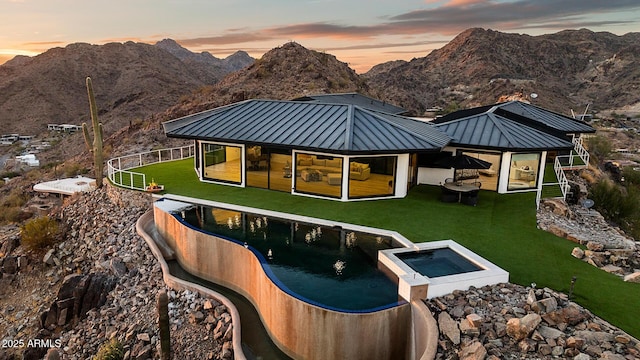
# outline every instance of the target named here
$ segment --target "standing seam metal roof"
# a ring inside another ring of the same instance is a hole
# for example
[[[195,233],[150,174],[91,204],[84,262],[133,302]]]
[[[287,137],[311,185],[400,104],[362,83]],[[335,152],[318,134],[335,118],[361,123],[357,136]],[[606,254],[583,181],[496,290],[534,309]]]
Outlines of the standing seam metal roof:
[[[484,148],[502,149],[514,151],[525,150],[568,149],[573,147],[572,143],[538,130],[490,112],[486,112],[436,125],[436,127],[449,135],[452,139],[452,144]]]
[[[510,113],[526,118],[526,120],[541,124],[541,125],[550,129],[560,131],[566,134],[575,133],[592,133],[596,130],[587,124],[573,118],[540,108],[534,105],[518,101],[512,101],[496,105],[491,111],[514,120],[518,120],[507,114]]]
[[[266,144],[344,153],[427,151],[442,149],[451,139],[430,124],[383,112],[370,111],[354,105],[268,100],[248,100],[238,103],[163,123],[167,136],[174,137],[219,141]]]

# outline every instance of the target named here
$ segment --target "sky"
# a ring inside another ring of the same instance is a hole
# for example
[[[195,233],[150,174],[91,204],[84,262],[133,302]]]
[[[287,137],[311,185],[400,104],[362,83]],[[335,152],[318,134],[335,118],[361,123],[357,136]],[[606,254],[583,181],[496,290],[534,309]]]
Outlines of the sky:
[[[174,39],[184,47],[195,52],[207,51],[221,59],[238,50],[244,50],[257,59],[267,51],[293,40],[307,48],[332,54],[361,74],[374,65],[393,60],[406,60],[425,56],[432,50],[442,47],[465,29],[479,27],[503,32],[536,35],[553,33],[566,29],[586,28],[595,31],[606,31],[619,35],[631,32],[640,32],[640,0],[267,0],[10,0],[0,0],[0,64],[18,55],[34,56],[54,47],[63,47],[71,43],[82,42],[94,44],[131,41],[153,44],[165,38]]]

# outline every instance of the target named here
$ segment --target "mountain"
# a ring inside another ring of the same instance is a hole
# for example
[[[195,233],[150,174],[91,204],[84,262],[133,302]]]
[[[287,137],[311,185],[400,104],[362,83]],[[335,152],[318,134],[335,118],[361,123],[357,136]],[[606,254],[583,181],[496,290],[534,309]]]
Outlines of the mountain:
[[[472,28],[463,32],[442,48],[433,51],[426,56],[408,61],[396,61],[377,65],[362,76],[368,84],[379,93],[383,99],[409,109],[416,115],[422,114],[425,109],[438,106],[444,108],[467,107],[496,102],[502,96],[520,93],[526,98],[532,93],[537,93],[534,103],[566,114],[570,108],[582,109],[588,103],[593,104],[592,109],[602,110],[640,102],[640,33],[631,33],[621,36],[603,32],[593,32],[585,29],[562,31],[554,34],[535,36],[505,33],[477,28]]]
[[[0,125],[3,133],[37,134],[46,130],[46,123],[64,123],[79,124],[87,119],[89,115],[85,84],[85,78],[91,75],[102,121],[108,134],[134,121],[146,118],[175,104],[180,98],[203,86],[213,84],[235,69],[254,62],[246,53],[235,54],[224,60],[216,59],[208,53],[194,54],[185,49],[170,46],[171,40],[166,40],[155,46],[133,42],[92,45],[84,43],[71,44],[63,48],[54,48],[34,57],[18,57],[0,66]],[[212,59],[198,61],[199,67],[193,64],[198,59]]]
[[[359,92],[366,95],[371,94],[367,85],[346,63],[337,60],[335,56],[322,52],[310,50],[295,42],[289,42],[266,53],[248,67],[230,74],[222,80],[211,87],[204,88],[201,92],[195,93],[167,111],[162,118],[168,119],[177,117],[246,99],[259,98],[279,99],[284,100],[310,94],[349,92]]]
[[[201,79],[208,83],[214,83],[220,80],[227,74],[241,69],[253,63],[255,60],[243,51],[238,51],[224,59],[219,59],[208,52],[194,53],[178,44],[175,40],[169,39],[164,39],[154,45],[170,53],[179,59],[189,67],[192,71],[197,72]]]

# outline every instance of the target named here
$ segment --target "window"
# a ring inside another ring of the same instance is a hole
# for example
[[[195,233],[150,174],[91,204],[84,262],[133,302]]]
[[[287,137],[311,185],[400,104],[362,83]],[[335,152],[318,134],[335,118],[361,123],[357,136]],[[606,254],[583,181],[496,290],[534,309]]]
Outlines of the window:
[[[203,155],[202,178],[206,180],[240,184],[242,179],[241,152],[241,147],[237,146],[233,146],[211,143],[201,143],[201,150]]]
[[[531,153],[527,154],[512,154],[509,175],[508,190],[514,190],[531,189],[537,187],[537,181],[540,165],[540,153]]]
[[[295,176],[295,188],[296,192],[321,195],[331,197],[341,197],[342,191],[342,169],[343,157],[326,156],[308,153],[296,153],[294,166]]]
[[[349,198],[357,198],[383,196],[393,195],[395,191],[395,180],[397,156],[380,156],[378,157],[365,157],[351,158],[349,162]]]

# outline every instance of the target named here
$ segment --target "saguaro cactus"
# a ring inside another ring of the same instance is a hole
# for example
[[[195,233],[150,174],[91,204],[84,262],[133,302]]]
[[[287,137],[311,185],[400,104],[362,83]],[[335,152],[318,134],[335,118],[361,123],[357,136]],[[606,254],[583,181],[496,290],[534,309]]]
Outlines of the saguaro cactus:
[[[93,90],[92,85],[91,78],[87,76],[86,83],[90,107],[92,124],[94,137],[92,142],[89,133],[87,123],[82,124],[85,142],[89,150],[93,155],[96,181],[96,185],[98,188],[102,187],[102,183],[104,167],[103,158],[103,132],[102,125],[98,120],[98,112]]]
[[[171,356],[170,343],[170,330],[169,326],[168,303],[168,296],[165,290],[158,292],[157,301],[158,323],[159,327],[161,358],[163,360],[170,360]]]

